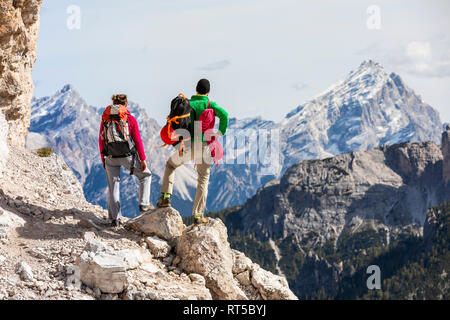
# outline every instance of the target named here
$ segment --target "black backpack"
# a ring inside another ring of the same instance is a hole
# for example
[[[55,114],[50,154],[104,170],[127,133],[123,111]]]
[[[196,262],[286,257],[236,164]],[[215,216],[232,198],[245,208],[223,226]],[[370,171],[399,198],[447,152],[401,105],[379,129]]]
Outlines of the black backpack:
[[[179,94],[178,96],[171,101],[171,109],[170,113],[168,117],[167,123],[171,128],[175,130],[180,129],[184,129],[190,132],[191,136],[192,136],[191,120],[190,116],[191,110],[190,102],[183,94]],[[178,141],[173,144],[174,146],[180,143],[182,139],[187,139],[187,137],[180,136]]]

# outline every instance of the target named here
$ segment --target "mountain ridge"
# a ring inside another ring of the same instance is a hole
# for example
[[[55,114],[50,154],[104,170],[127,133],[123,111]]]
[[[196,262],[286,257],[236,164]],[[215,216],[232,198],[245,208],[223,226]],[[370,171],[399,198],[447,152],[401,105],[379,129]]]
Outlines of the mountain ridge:
[[[339,281],[354,283],[358,280],[352,277],[354,268],[361,268],[361,262],[368,253],[375,259],[380,253],[393,248],[404,241],[420,248],[414,239],[424,237],[424,228],[427,224],[428,209],[450,200],[450,174],[446,168],[450,161],[450,128],[442,134],[441,147],[432,142],[403,143],[352,152],[325,159],[305,160],[290,167],[280,180],[275,180],[263,187],[243,205],[212,214],[224,220],[227,226],[232,244],[273,272],[279,267],[287,277],[294,292],[300,297],[340,297]],[[266,248],[267,241],[273,242],[279,251],[280,260]],[[322,275],[316,279],[306,276],[314,273]]]

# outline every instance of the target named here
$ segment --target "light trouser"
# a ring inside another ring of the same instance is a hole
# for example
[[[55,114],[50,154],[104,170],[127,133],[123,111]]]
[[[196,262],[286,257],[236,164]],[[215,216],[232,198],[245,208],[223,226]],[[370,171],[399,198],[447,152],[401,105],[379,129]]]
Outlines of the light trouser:
[[[108,214],[110,219],[117,219],[122,217],[120,205],[120,169],[121,165],[130,171],[132,163],[132,158],[130,155],[129,157],[119,158],[105,157],[105,164],[108,186]],[[151,184],[151,173],[148,167],[143,172],[140,165],[140,161],[136,158],[133,175],[139,179],[139,205],[149,205],[149,201]]]
[[[165,193],[172,194],[176,168],[191,160],[195,160],[196,168],[198,176],[196,195],[192,211],[193,215],[203,215],[205,210],[208,191],[208,187],[212,160],[210,151],[207,143],[197,144],[193,143],[193,148],[190,143],[186,145],[186,149],[181,156],[180,156],[178,151],[168,159],[165,170],[162,184],[161,193]]]

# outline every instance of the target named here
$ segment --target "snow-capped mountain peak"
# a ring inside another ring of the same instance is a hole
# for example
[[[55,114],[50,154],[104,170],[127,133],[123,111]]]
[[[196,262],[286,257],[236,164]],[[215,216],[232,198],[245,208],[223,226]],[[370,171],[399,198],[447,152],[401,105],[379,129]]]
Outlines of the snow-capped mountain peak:
[[[388,74],[380,64],[371,60],[365,60],[343,80],[333,86],[313,99],[300,106],[288,114],[279,126],[283,132],[282,136],[287,146],[285,154],[284,167],[288,166],[302,159],[322,158],[356,150],[373,148],[378,145],[387,144],[392,144],[405,141],[425,141],[430,140],[439,143],[441,123],[437,112],[404,84],[403,80],[394,73]]]

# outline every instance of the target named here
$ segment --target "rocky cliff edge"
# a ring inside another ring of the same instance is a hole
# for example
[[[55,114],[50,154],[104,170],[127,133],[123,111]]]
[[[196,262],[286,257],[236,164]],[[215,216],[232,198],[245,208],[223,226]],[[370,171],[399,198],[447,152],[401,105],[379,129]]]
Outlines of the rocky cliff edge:
[[[285,279],[262,269],[243,254],[231,248],[227,238],[227,230],[220,219],[212,219],[203,226],[185,226],[178,212],[171,208],[154,210],[127,222],[126,228],[107,228],[106,211],[85,201],[81,186],[62,158],[54,154],[44,158],[31,151],[11,146],[10,156],[0,182],[0,299],[157,299],[296,299]]]

